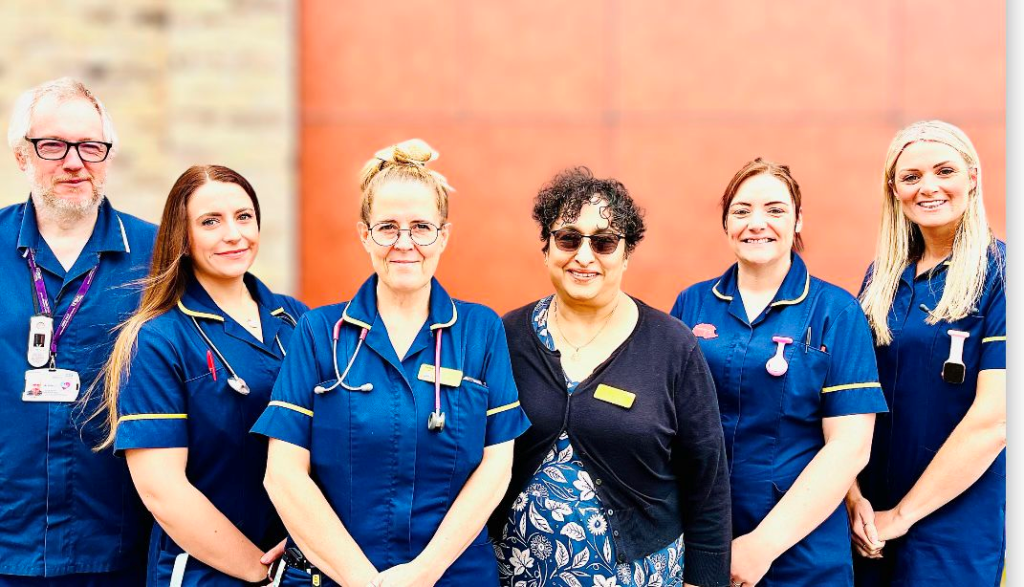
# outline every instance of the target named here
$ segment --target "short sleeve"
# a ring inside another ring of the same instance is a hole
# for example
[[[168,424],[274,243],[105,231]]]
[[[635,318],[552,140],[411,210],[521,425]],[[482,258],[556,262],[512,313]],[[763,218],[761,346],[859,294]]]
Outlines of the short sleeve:
[[[267,407],[252,429],[253,433],[281,440],[307,449],[311,448],[314,388],[320,383],[317,365],[313,329],[306,314],[301,318],[291,338]],[[329,332],[326,339],[330,340]]]
[[[1006,368],[1006,308],[1004,279],[1003,274],[994,267],[990,267],[990,271],[997,273],[988,279],[990,284],[985,294],[988,298],[983,305],[984,319],[980,365],[978,370],[993,370]]]
[[[485,446],[499,444],[516,438],[529,428],[530,423],[520,404],[517,387],[513,376],[507,341],[503,324],[495,314],[489,328],[489,341],[484,348],[488,349],[488,357],[484,364],[483,382],[488,386],[488,403],[485,439]]]
[[[822,390],[823,417],[832,417],[856,414],[879,413],[888,411],[879,380],[875,352],[869,324],[858,304],[853,299],[840,314],[824,334],[823,345],[832,358]]]
[[[179,348],[165,337],[144,325],[138,334],[136,346],[127,377],[123,378],[118,397],[118,424],[114,444],[115,452],[120,453],[128,449],[151,448],[176,448],[188,446],[187,410],[187,394],[181,360],[177,353]]]

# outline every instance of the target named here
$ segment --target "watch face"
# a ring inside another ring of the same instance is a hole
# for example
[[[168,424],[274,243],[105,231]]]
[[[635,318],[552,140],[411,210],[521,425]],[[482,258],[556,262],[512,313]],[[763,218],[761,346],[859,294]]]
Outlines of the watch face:
[[[942,371],[942,377],[945,382],[952,384],[961,384],[965,381],[966,369],[965,365],[962,363],[947,362],[944,363]]]

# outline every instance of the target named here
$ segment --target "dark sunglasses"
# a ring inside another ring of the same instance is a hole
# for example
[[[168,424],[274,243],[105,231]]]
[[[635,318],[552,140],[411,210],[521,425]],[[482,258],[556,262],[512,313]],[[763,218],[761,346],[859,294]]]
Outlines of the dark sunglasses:
[[[616,251],[619,243],[626,235],[611,233],[601,233],[590,235],[585,235],[574,229],[561,229],[550,232],[557,249],[566,252],[575,252],[581,247],[584,239],[589,239],[591,249],[595,254],[607,255]]]

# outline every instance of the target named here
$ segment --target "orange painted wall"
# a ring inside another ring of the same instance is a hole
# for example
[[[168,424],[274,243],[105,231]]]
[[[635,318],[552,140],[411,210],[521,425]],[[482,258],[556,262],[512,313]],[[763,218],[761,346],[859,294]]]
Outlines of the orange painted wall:
[[[1005,239],[1005,2],[979,0],[968,5],[924,0],[796,1],[563,0],[535,1],[412,0],[392,3],[367,0],[306,0],[300,4],[300,206],[301,296],[316,305],[349,298],[372,269],[354,233],[358,215],[357,169],[380,147],[410,137],[422,137],[442,153],[436,166],[458,190],[452,199],[453,236],[438,275],[452,295],[506,311],[550,292],[530,211],[535,191],[560,168],[580,164],[623,181],[647,212],[649,231],[630,264],[624,289],[655,306],[668,309],[681,287],[719,274],[733,260],[719,226],[718,198],[736,168],[758,155],[789,163],[804,192],[806,259],[814,274],[855,291],[873,252],[880,205],[880,172],[889,140],[898,128],[920,118],[941,118],[963,127],[980,151],[989,217],[997,234]]]

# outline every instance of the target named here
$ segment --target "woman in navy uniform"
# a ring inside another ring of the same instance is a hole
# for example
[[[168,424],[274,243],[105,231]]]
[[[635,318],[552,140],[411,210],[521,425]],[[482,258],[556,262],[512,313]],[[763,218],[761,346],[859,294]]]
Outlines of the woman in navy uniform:
[[[265,407],[297,318],[308,308],[291,297],[274,294],[248,271],[259,249],[260,208],[255,192],[243,177],[224,166],[194,166],[180,176],[168,195],[139,312],[124,325],[105,370],[105,394],[111,429],[106,443],[125,455],[138,492],[157,521],[151,537],[147,585],[151,587],[206,586],[235,586],[265,583],[274,553],[264,554],[284,539],[284,530],[261,483],[266,461],[266,443],[247,433]]]
[[[696,585],[706,587],[726,584],[729,578],[730,504],[723,436],[713,382],[694,335],[675,319],[622,292],[621,284],[630,258],[645,232],[643,216],[623,184],[613,179],[596,179],[586,167],[563,171],[539,192],[534,207],[546,267],[555,293],[508,313],[504,318],[516,378],[525,411],[535,425],[517,442],[512,486],[492,519],[503,586],[576,587],[583,585],[631,587]]]
[[[362,209],[357,231],[375,272],[349,301],[314,310],[301,319],[269,405],[253,430],[270,438],[266,486],[291,536],[283,585],[497,585],[496,560],[482,526],[508,484],[512,457],[512,442],[529,424],[519,405],[501,320],[487,307],[452,299],[433,276],[449,238],[447,181],[427,164],[438,156],[425,142],[413,139],[379,151],[364,167],[361,180]]]
[[[845,493],[868,459],[875,413],[887,411],[878,380],[870,332],[856,299],[841,289],[811,276],[797,252],[801,247],[801,193],[788,168],[759,158],[743,166],[728,184],[722,199],[722,224],[737,262],[720,277],[691,286],[679,295],[672,312],[696,333],[716,383],[731,470],[733,519],[732,580],[734,585],[853,585],[849,530],[842,504]]]
[[[866,277],[860,300],[874,332],[880,379],[892,412],[877,419],[871,460],[847,500],[858,553],[857,584],[868,586],[935,584],[994,586],[1000,584],[1005,548],[1006,309],[1005,304],[1005,244],[993,237],[985,216],[979,158],[968,137],[959,128],[941,121],[917,122],[898,132],[890,145],[884,170],[883,213],[875,259]]]

